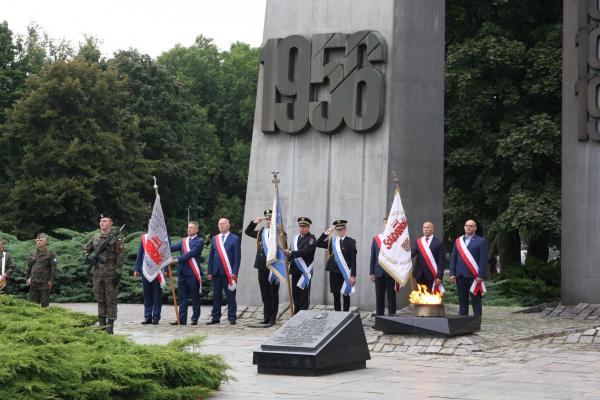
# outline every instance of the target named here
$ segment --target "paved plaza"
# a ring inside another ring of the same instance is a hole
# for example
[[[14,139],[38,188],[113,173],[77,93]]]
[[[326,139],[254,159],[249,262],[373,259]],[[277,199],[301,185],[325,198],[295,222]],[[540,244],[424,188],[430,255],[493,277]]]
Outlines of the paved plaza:
[[[211,326],[204,325],[211,308],[202,306],[201,325],[176,327],[167,324],[174,319],[173,306],[163,306],[163,319],[158,326],[139,325],[143,314],[141,305],[121,304],[119,308],[119,318],[115,326],[116,333],[126,335],[137,343],[163,344],[175,339],[195,335],[206,335],[206,342],[196,351],[221,354],[231,367],[232,380],[224,384],[213,398],[220,399],[303,399],[314,397],[333,399],[600,399],[600,339],[599,320],[589,316],[577,318],[578,313],[566,313],[562,318],[546,316],[551,311],[539,313],[515,313],[519,308],[501,307],[485,307],[481,331],[473,335],[449,339],[420,336],[401,336],[383,335],[370,327],[373,321],[370,313],[361,313],[372,356],[365,369],[319,377],[303,377],[258,375],[252,361],[252,353],[267,338],[284,323],[287,316],[283,313],[277,326],[269,328],[252,328],[261,311],[254,308],[240,307],[238,324],[233,326],[226,322]],[[72,310],[95,314],[95,303],[62,304]]]

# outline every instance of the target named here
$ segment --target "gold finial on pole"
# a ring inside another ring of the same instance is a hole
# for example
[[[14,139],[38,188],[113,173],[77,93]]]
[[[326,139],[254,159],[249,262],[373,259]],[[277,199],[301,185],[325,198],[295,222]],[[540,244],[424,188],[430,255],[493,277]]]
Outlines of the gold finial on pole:
[[[158,189],[157,180],[155,176],[153,176],[154,183],[153,187],[157,195],[158,195]]]
[[[279,173],[279,171],[274,170],[276,171],[271,171],[271,173],[273,176],[272,183],[274,183],[277,188],[278,184],[280,181],[278,177]]]
[[[393,180],[396,186],[396,190],[400,191],[399,190],[399,181],[400,183],[399,175],[397,171],[393,171],[391,172],[392,174]]]

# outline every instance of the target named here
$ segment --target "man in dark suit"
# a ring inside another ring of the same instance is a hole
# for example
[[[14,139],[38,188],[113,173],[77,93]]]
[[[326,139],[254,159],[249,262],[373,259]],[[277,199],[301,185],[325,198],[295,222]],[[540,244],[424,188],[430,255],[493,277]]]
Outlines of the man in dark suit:
[[[143,289],[144,311],[144,321],[140,324],[149,324],[158,325],[161,318],[162,300],[163,297],[162,288],[164,277],[162,271],[158,273],[153,281],[148,281],[143,272],[144,258],[145,254],[144,245],[147,235],[142,235],[134,268],[134,277],[142,276]]]
[[[256,244],[257,248],[254,266],[258,271],[258,280],[263,304],[264,318],[261,324],[275,325],[277,319],[279,299],[278,293],[280,285],[278,279],[271,281],[269,279],[269,270],[266,265],[266,250],[263,245],[262,239],[263,233],[267,231],[270,226],[272,214],[272,210],[268,209],[264,211],[264,217],[258,217],[249,223],[245,230],[245,234],[256,239]],[[255,230],[259,223],[265,221],[265,226]]]
[[[395,280],[380,266],[378,261],[382,239],[382,235],[378,234],[372,240],[370,264],[370,279],[375,283],[376,301],[376,315],[380,316],[384,315],[385,305],[385,298],[387,292],[388,308],[388,315],[395,315],[397,306],[395,288]],[[384,218],[383,223],[383,229],[384,231],[387,222],[387,218]]]
[[[326,265],[326,270],[329,271],[330,285],[330,290],[333,296],[335,311],[342,311],[340,297],[342,289],[346,289],[343,298],[343,311],[348,311],[350,307],[350,296],[354,290],[354,286],[356,282],[356,256],[357,252],[355,240],[346,236],[346,220],[336,220],[330,228],[321,235],[317,242],[316,246],[327,249],[328,253],[328,259]],[[342,259],[339,254],[336,255],[335,247],[338,240],[339,247]],[[330,236],[335,228],[336,236]],[[347,282],[344,276],[347,275]],[[336,258],[340,259],[339,263]]]
[[[221,314],[221,310],[222,290],[225,289],[228,307],[228,319],[231,325],[236,324],[237,314],[236,296],[237,282],[237,277],[240,265],[241,249],[241,242],[240,237],[230,232],[230,221],[226,218],[221,218],[218,222],[219,234],[212,238],[208,262],[208,279],[213,281],[213,306],[211,315],[211,319],[207,324],[216,324],[220,322]]]
[[[442,240],[434,236],[434,226],[432,222],[428,221],[424,223],[422,228],[423,236],[414,243],[411,250],[412,258],[416,257],[416,261],[413,265],[413,276],[418,284],[426,286],[429,292],[438,292],[443,279],[445,259],[445,249]]]
[[[482,297],[485,292],[484,280],[487,276],[487,268],[488,248],[486,239],[475,234],[478,225],[472,220],[467,220],[464,226],[465,235],[456,239],[450,260],[450,280],[457,285],[457,291],[459,302],[459,315],[468,315],[469,296],[470,295],[474,316],[482,316]]]
[[[200,314],[200,301],[201,281],[202,273],[200,256],[205,242],[198,236],[199,224],[192,220],[188,225],[187,230],[187,237],[185,237],[179,242],[170,246],[172,252],[180,251],[181,255],[176,258],[178,278],[179,313],[181,325],[186,325],[187,321],[188,295],[192,300],[192,310],[191,325],[197,325]],[[171,322],[171,325],[177,325],[177,322]]]
[[[310,288],[312,280],[312,266],[316,249],[316,239],[314,235],[310,233],[310,226],[312,222],[308,217],[300,217],[298,220],[299,234],[295,236],[292,240],[291,250],[286,249],[285,254],[291,259],[290,268],[290,273],[292,277],[292,293],[294,305],[294,313],[304,310],[308,310],[310,303]]]

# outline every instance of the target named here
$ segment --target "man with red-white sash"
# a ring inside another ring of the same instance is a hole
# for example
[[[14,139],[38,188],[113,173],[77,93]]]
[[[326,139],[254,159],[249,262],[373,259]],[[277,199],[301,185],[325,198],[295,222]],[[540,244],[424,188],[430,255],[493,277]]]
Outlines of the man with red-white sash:
[[[487,240],[480,236],[476,235],[477,224],[472,220],[467,220],[464,226],[465,235],[457,238],[454,245],[450,260],[450,274],[451,281],[457,285],[457,291],[459,302],[459,315],[468,315],[469,296],[471,299],[474,316],[482,316],[482,297],[486,291],[484,281],[487,276],[488,248]]]
[[[187,228],[187,236],[177,243],[170,246],[171,252],[180,251],[181,255],[176,258],[178,278],[178,293],[180,324],[185,326],[187,322],[188,295],[192,300],[192,310],[191,325],[197,325],[200,317],[200,306],[201,282],[202,275],[200,258],[202,250],[204,246],[204,241],[198,236],[199,224],[194,221],[190,221]],[[177,325],[177,322],[172,322],[171,325]]]
[[[433,222],[427,221],[422,226],[423,236],[418,239],[413,245],[411,250],[412,258],[416,257],[413,267],[413,276],[418,284],[426,286],[428,291],[432,293],[444,293],[445,291],[442,284],[445,261],[445,250],[443,241],[433,235],[435,230]]]
[[[155,278],[151,282],[144,274],[144,258],[148,244],[148,234],[141,235],[141,241],[138,247],[138,251],[134,267],[134,277],[142,277],[144,308],[144,320],[140,323],[145,325],[148,324],[158,325],[161,318],[162,301],[163,297],[162,289],[165,285],[165,278],[162,270],[159,270]]]
[[[376,306],[376,315],[380,316],[384,315],[385,307],[385,299],[387,294],[388,314],[391,315],[395,315],[397,306],[395,287],[395,281],[379,264],[378,260],[381,246],[383,239],[383,234],[381,233],[375,235],[372,241],[370,263],[370,278],[375,284]],[[383,220],[383,230],[384,232],[387,222],[387,216]]]
[[[221,218],[218,222],[219,233],[212,238],[208,262],[208,279],[213,282],[213,305],[211,317],[207,324],[211,325],[220,323],[221,313],[222,291],[225,290],[228,307],[228,319],[231,325],[236,324],[237,314],[236,296],[237,282],[237,277],[240,265],[241,249],[241,242],[240,237],[230,232],[230,221],[226,218]]]

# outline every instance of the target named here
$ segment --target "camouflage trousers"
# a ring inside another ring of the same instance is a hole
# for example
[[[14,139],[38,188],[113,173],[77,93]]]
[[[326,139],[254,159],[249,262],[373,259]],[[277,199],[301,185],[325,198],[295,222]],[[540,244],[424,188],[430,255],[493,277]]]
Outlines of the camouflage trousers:
[[[114,276],[93,276],[93,291],[98,304],[98,316],[107,318],[111,320],[117,320],[117,298],[119,290],[118,286],[114,286]]]
[[[30,296],[30,300],[35,303],[39,304],[43,307],[49,307],[49,300],[50,290],[47,282],[32,282],[30,286],[29,294]]]

